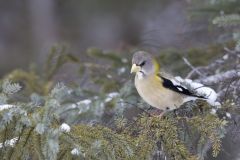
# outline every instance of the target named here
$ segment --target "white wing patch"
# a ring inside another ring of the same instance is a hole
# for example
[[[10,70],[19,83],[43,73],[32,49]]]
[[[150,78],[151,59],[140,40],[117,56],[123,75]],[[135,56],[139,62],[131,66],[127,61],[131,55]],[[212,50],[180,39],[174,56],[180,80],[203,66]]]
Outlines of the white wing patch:
[[[178,87],[177,88],[178,90],[182,92],[184,90],[182,88]]]

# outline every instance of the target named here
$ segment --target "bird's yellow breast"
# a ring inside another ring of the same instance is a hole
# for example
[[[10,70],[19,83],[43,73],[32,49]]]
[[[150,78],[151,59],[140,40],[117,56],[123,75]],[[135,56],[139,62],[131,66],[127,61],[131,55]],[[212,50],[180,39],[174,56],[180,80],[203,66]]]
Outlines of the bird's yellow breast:
[[[155,75],[153,75],[142,78],[139,79],[136,74],[135,79],[135,85],[138,92],[141,97],[150,105],[157,108],[164,110],[167,108],[174,109],[181,105],[183,103],[183,99],[184,97],[162,86],[162,80],[158,77]]]

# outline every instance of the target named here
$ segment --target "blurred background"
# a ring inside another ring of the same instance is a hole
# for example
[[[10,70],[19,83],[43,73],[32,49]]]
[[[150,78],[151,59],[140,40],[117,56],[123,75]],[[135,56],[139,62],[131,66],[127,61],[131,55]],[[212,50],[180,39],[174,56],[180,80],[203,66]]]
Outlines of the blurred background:
[[[203,47],[210,43],[218,43],[217,36],[218,30],[216,27],[209,26],[209,16],[197,17],[193,15],[193,11],[196,7],[195,3],[190,0],[130,0],[113,1],[109,0],[67,0],[14,0],[10,1],[0,0],[0,76],[16,68],[28,68],[30,63],[36,63],[40,64],[45,60],[51,46],[57,43],[63,43],[69,45],[72,53],[81,58],[85,57],[85,51],[90,47],[94,47],[108,51],[111,50],[128,52],[130,48],[146,49],[155,52],[168,48],[183,49],[191,47]]]
[[[122,115],[130,121],[148,107],[137,94],[132,81],[134,76],[129,73],[133,51],[144,50],[151,52],[161,64],[161,68],[177,76],[186,77],[191,70],[191,64],[195,67],[202,66],[204,75],[209,76],[230,71],[239,67],[240,35],[240,0],[123,0],[119,1],[107,0],[0,0],[0,83],[9,80],[18,84],[23,88],[18,96],[11,96],[18,102],[28,102],[37,99],[43,100],[41,96],[46,97],[51,96],[53,87],[55,82],[65,82],[56,86],[59,90],[59,101],[69,96],[76,101],[84,102],[88,109],[84,111],[83,118],[79,116],[80,112],[73,110],[75,114],[67,114],[63,109],[65,119],[69,118],[71,123],[97,120],[106,126],[111,126],[110,122],[114,122],[116,117]],[[212,158],[211,153],[207,154],[209,158],[223,160],[230,159],[239,160],[239,129],[236,133],[238,138],[234,139],[229,134],[223,141],[223,149],[217,158]],[[239,105],[239,98],[238,93],[228,88],[237,88],[233,81],[240,81],[231,79],[228,83],[217,83],[210,86],[219,92],[224,91],[224,102],[226,97],[234,98]],[[191,75],[191,79],[197,79],[201,76],[195,73]],[[190,65],[184,62],[183,57],[191,63]],[[71,95],[74,87],[76,95]],[[64,84],[73,89],[67,90]],[[83,108],[79,102],[79,110]],[[203,148],[204,154],[208,151]],[[209,64],[214,67],[209,69]],[[74,115],[79,121],[74,120]],[[123,100],[127,103],[122,104]],[[227,104],[231,102],[226,100]]]

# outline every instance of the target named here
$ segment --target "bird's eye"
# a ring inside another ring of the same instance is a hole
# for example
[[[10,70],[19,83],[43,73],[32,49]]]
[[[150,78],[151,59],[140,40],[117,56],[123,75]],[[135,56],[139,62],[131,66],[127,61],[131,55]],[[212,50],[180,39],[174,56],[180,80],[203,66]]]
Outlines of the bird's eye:
[[[140,63],[139,67],[140,65],[141,67],[145,65],[146,61],[142,61],[144,62]]]

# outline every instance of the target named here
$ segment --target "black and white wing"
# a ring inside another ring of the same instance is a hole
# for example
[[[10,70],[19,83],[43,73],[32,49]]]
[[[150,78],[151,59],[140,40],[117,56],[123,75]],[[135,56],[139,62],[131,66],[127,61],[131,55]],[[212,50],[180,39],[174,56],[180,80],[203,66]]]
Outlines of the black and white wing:
[[[207,99],[207,98],[203,96],[197,95],[196,94],[192,92],[184,86],[180,85],[181,84],[176,84],[176,81],[174,84],[174,81],[164,77],[160,75],[158,75],[160,79],[161,77],[163,87],[164,87],[178,93],[183,94],[189,96],[200,98]]]
[[[187,79],[183,79],[180,77],[174,77],[173,79],[167,78],[165,77],[167,76],[162,76],[162,74],[158,74],[158,77],[162,80],[162,84],[164,87],[176,92],[191,97],[186,98],[185,102],[186,101],[192,100],[195,98],[201,98],[206,100],[209,104],[214,105],[219,105],[219,102],[215,101],[217,100],[217,93],[211,88],[203,85],[203,84],[196,82],[191,81],[193,80]]]

